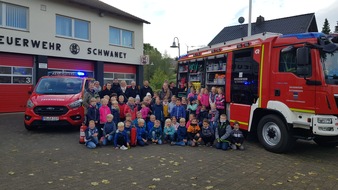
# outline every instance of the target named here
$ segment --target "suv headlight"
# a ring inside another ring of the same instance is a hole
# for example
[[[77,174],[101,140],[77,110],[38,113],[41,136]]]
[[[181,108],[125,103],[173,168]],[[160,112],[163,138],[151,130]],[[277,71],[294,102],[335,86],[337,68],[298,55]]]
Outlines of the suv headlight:
[[[69,103],[69,107],[74,108],[78,108],[78,107],[82,106],[83,99],[82,101],[82,99],[78,99],[80,100],[75,101],[70,104]]]
[[[332,124],[332,118],[317,118],[317,122],[321,124]]]
[[[33,103],[29,98],[26,105],[27,108],[31,108],[35,106],[34,105]]]

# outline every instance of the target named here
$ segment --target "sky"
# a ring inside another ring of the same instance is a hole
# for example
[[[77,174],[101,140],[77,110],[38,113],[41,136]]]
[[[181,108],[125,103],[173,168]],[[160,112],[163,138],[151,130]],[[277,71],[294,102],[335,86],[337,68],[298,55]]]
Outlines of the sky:
[[[171,57],[178,57],[178,48],[170,48],[176,36],[179,40],[180,44],[180,55],[186,54],[188,50],[198,49],[200,47],[205,46],[225,27],[234,25],[238,25],[238,17],[245,17],[244,25],[248,23],[249,11],[249,0],[155,0],[100,0],[110,5],[150,22],[152,24],[144,24],[144,43],[148,43],[159,50],[162,54],[166,53]],[[329,22],[331,31],[334,31],[334,26],[336,26],[338,21],[338,0],[325,0],[320,1],[316,0],[252,0],[252,17],[250,21],[255,22],[257,17],[261,15],[267,20],[309,13],[315,13],[318,31],[322,30],[323,24],[326,17]]]

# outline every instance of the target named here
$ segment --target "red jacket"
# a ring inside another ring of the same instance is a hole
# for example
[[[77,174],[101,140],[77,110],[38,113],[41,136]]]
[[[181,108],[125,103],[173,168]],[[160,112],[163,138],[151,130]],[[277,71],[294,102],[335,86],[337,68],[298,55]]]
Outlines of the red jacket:
[[[125,107],[127,107],[125,103],[121,104],[120,103],[118,104],[120,111],[120,119],[124,119],[125,117],[125,111],[124,113]]]
[[[130,105],[127,104],[125,107],[124,111],[124,115],[128,113],[132,114],[131,115],[131,119],[134,120],[136,119],[137,113],[138,110],[136,105],[133,106],[133,110]]]

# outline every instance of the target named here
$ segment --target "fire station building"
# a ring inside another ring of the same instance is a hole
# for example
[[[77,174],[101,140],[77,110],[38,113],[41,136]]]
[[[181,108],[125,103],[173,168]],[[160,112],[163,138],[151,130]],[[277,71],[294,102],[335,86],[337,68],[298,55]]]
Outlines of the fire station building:
[[[149,22],[120,10],[97,0],[0,0],[0,112],[13,112],[24,111],[29,96],[28,91],[37,81],[41,77],[53,71],[66,72],[82,71],[89,77],[93,77],[102,84],[115,78],[126,80],[128,84],[133,80],[140,84],[142,77],[143,69],[139,59],[143,54],[143,23],[150,24]]]

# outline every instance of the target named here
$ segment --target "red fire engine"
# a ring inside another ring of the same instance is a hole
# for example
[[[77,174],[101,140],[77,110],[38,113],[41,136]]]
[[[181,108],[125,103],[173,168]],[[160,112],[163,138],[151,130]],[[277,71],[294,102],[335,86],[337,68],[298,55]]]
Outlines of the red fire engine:
[[[93,80],[92,78],[85,78],[83,72],[76,72],[64,73],[56,72],[51,74],[52,76],[41,77],[27,102],[27,105],[25,113],[24,124],[27,130],[31,130],[38,127],[51,126],[80,126],[84,121],[84,108],[82,105],[84,93],[88,86],[89,82]]]
[[[256,132],[261,143],[267,150],[279,153],[290,150],[296,139],[314,140],[318,145],[334,147],[338,145],[338,42],[337,37],[332,37],[319,33],[309,33],[284,35],[265,33],[215,45],[205,48],[191,51],[186,55],[179,58],[178,81],[182,86],[191,81],[196,88],[200,86],[209,88],[213,86],[223,87],[225,91],[225,100],[226,112],[231,123],[239,121],[241,129],[251,132]]]

